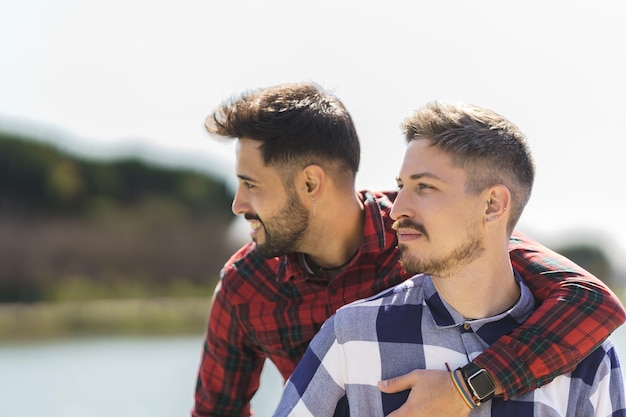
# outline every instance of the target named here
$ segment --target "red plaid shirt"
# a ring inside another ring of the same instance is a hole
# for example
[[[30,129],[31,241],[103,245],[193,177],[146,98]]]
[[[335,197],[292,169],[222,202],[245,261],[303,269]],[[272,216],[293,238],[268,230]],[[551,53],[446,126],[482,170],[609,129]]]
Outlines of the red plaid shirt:
[[[252,242],[240,249],[225,265],[211,308],[205,345],[199,372],[192,416],[250,416],[250,399],[259,387],[260,374],[266,358],[272,361],[286,380],[292,373],[313,337],[327,318],[342,305],[377,293],[404,280],[409,276],[399,265],[396,237],[389,214],[395,192],[381,193],[363,192],[359,195],[365,206],[364,240],[356,256],[342,273],[331,280],[315,277],[307,271],[297,253],[266,260],[256,252]],[[550,381],[557,375],[570,370],[625,320],[625,313],[619,300],[603,283],[561,256],[516,233],[511,242],[511,254],[513,265],[523,276],[536,297],[544,302],[525,324],[493,345],[474,361],[491,371],[501,384],[507,397],[531,390]]]

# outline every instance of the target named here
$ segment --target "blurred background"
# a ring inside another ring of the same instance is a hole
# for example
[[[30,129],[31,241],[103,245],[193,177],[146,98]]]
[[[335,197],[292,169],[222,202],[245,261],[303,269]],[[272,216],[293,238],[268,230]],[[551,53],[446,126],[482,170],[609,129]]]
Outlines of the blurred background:
[[[243,91],[285,82],[314,81],[335,92],[351,111],[363,144],[358,188],[393,189],[404,150],[399,124],[416,108],[429,101],[470,102],[494,109],[519,125],[528,136],[538,167],[535,190],[518,229],[588,268],[623,298],[626,281],[626,226],[619,204],[619,185],[624,179],[619,148],[623,135],[626,58],[625,6],[621,3],[460,1],[375,3],[351,1],[152,1],[4,0],[0,2],[0,393],[0,416],[168,416],[189,414],[210,298],[224,262],[247,238],[247,225],[229,212],[234,189],[234,147],[207,137],[202,120],[220,101]],[[254,404],[259,416],[270,415],[281,385],[270,365]],[[620,350],[626,350],[624,330],[615,333]]]

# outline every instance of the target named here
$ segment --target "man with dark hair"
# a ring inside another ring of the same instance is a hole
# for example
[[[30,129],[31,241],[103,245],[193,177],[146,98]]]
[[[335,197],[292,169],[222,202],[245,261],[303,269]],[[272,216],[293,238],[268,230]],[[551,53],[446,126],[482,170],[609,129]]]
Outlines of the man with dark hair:
[[[400,266],[396,235],[389,214],[396,192],[355,191],[355,180],[360,158],[359,140],[350,115],[339,99],[311,82],[275,86],[250,92],[226,101],[206,118],[206,129],[211,134],[236,140],[236,174],[240,182],[232,206],[234,213],[245,217],[251,225],[251,241],[235,253],[225,264],[213,298],[198,379],[192,416],[250,416],[250,400],[258,388],[261,370],[266,359],[270,359],[285,379],[289,377],[322,324],[340,307],[355,300],[371,296],[412,276]],[[513,266],[521,273],[541,305],[526,322],[496,342],[472,362],[489,373],[505,398],[529,391],[572,369],[616,328],[624,322],[625,312],[620,302],[606,285],[570,261],[518,233],[514,233],[509,246]],[[462,401],[450,393],[451,380],[427,376],[428,383],[418,382],[420,389],[413,390],[409,399],[437,409],[441,403]],[[414,373],[408,379],[422,382],[422,376]],[[395,389],[392,380],[387,389]]]

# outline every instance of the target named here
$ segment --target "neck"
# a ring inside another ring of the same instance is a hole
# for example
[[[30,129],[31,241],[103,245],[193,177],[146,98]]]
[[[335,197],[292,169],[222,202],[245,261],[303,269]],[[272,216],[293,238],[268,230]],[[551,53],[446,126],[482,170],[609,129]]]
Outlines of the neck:
[[[520,294],[520,289],[516,279],[508,255],[494,262],[486,262],[482,259],[445,278],[433,276],[433,282],[440,296],[467,319],[479,319],[493,316],[501,313],[512,307],[519,298]]]
[[[302,253],[302,260],[308,269],[316,276],[321,277],[332,278],[340,274],[351,262],[358,254],[358,247],[356,251],[348,260],[346,260],[343,264],[336,266],[328,268],[329,267],[322,267],[318,265],[313,261],[312,261],[308,255]]]
[[[308,245],[302,251],[305,255],[306,261],[312,271],[337,271],[347,266],[357,254],[363,240],[364,218],[364,207],[355,193],[353,199],[333,200],[329,199],[318,205],[316,214],[311,223],[311,229],[308,235]]]

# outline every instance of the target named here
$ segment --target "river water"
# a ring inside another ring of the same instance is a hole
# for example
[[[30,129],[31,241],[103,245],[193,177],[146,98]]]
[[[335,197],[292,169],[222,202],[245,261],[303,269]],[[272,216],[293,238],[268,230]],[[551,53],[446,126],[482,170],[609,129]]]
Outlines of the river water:
[[[170,417],[179,416],[188,417],[193,399],[193,393],[202,340],[198,336],[170,338],[122,338],[65,340],[23,344],[0,344],[0,417]],[[274,366],[268,363],[262,376],[261,388],[253,400],[256,417],[270,417],[280,397],[282,381]],[[612,337],[622,358],[622,363],[626,366],[626,329],[623,325]]]
[[[121,338],[64,340],[23,344],[0,344],[0,417],[160,417],[189,416],[193,400],[193,393],[202,344],[201,336],[170,338]],[[280,396],[282,379],[272,364],[265,367],[262,377],[262,386],[253,402],[258,417],[270,416]]]

